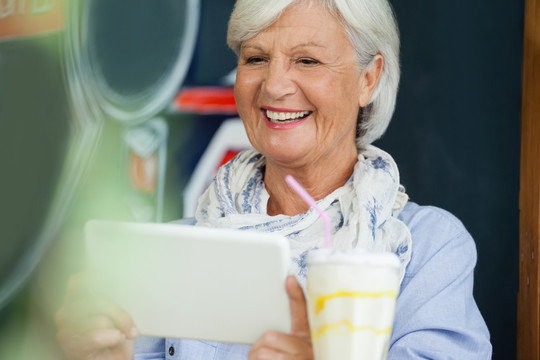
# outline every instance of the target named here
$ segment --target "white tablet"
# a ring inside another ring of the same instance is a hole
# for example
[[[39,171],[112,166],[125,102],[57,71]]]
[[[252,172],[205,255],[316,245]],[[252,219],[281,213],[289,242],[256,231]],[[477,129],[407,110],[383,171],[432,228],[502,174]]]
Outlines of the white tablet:
[[[251,344],[269,329],[290,333],[290,310],[285,285],[289,261],[289,248],[286,239],[274,234],[170,224],[117,222],[93,220],[86,224],[86,239],[89,267],[98,277],[98,291],[103,292],[131,314],[140,333],[149,336],[188,338],[215,341]]]

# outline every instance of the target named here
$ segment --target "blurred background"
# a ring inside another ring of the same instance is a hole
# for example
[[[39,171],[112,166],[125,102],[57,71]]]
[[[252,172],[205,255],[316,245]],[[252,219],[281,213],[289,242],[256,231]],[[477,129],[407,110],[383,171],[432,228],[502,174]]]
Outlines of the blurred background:
[[[218,166],[249,145],[236,114],[232,90],[236,58],[225,44],[226,26],[234,0],[31,0],[0,0],[0,292],[0,359],[62,359],[55,341],[54,313],[60,305],[68,276],[84,267],[84,223],[91,218],[165,222],[192,215],[198,197]],[[376,144],[392,154],[400,167],[402,180],[413,201],[443,207],[460,218],[476,240],[478,252],[474,295],[491,331],[495,360],[516,358],[516,298],[518,287],[518,213],[523,0],[459,0],[447,3],[425,0],[393,1],[402,39],[402,77],[395,116],[386,135]]]

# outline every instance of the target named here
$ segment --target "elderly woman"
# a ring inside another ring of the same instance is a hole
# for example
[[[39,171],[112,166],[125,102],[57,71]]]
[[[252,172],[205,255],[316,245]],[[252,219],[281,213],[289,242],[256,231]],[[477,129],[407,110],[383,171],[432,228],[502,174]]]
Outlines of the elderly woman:
[[[103,315],[88,318],[81,336],[70,330],[76,322],[69,314],[69,298],[76,291],[69,289],[65,307],[58,312],[59,340],[69,358],[76,359],[136,358],[141,359],[246,359],[308,359],[313,357],[303,291],[306,273],[305,256],[310,250],[323,246],[322,220],[286,185],[285,176],[291,174],[313,195],[332,220],[334,246],[341,249],[362,248],[394,252],[401,260],[402,279],[388,359],[491,359],[489,333],[472,296],[473,273],[476,257],[474,242],[461,223],[449,213],[437,208],[420,206],[411,202],[400,185],[398,169],[391,156],[370,144],[384,133],[393,112],[399,77],[399,38],[392,11],[386,0],[238,0],[229,23],[228,44],[239,57],[235,93],[238,110],[254,150],[243,152],[221,169],[210,187],[201,198],[196,216],[197,225],[280,232],[290,240],[292,271],[299,283],[290,277],[286,285],[291,304],[292,330],[290,334],[267,332],[252,346],[205,342],[192,340],[138,338],[133,346],[131,339],[136,336],[130,316],[114,306],[104,307]]]

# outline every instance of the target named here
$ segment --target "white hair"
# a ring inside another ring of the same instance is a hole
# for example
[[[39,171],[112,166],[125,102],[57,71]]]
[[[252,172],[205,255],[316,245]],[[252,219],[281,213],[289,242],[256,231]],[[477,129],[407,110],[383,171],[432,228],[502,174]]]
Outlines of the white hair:
[[[271,25],[277,20],[284,10],[293,4],[304,1],[310,3],[317,2],[327,9],[342,25],[351,43],[355,50],[358,67],[362,70],[368,69],[372,65],[374,57],[379,53],[383,58],[383,68],[376,88],[368,105],[360,109],[358,122],[357,137],[357,144],[362,148],[381,137],[387,128],[394,111],[400,74],[399,59],[399,34],[394,14],[388,0],[237,0],[229,21],[227,37],[227,44],[238,56],[242,42],[251,38]]]

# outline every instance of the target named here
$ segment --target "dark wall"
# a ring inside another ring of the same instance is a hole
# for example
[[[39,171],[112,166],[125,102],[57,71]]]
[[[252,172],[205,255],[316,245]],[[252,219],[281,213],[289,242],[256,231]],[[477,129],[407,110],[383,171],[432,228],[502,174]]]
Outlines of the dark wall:
[[[421,204],[437,205],[455,214],[465,225],[475,239],[478,252],[478,261],[475,276],[475,297],[490,330],[494,349],[493,359],[515,359],[516,345],[516,299],[518,288],[518,216],[521,81],[522,55],[523,0],[462,0],[447,2],[424,0],[398,1],[394,0],[393,4],[401,31],[402,49],[402,76],[395,114],[387,133],[377,144],[393,154],[401,170],[402,180],[412,200]]]

